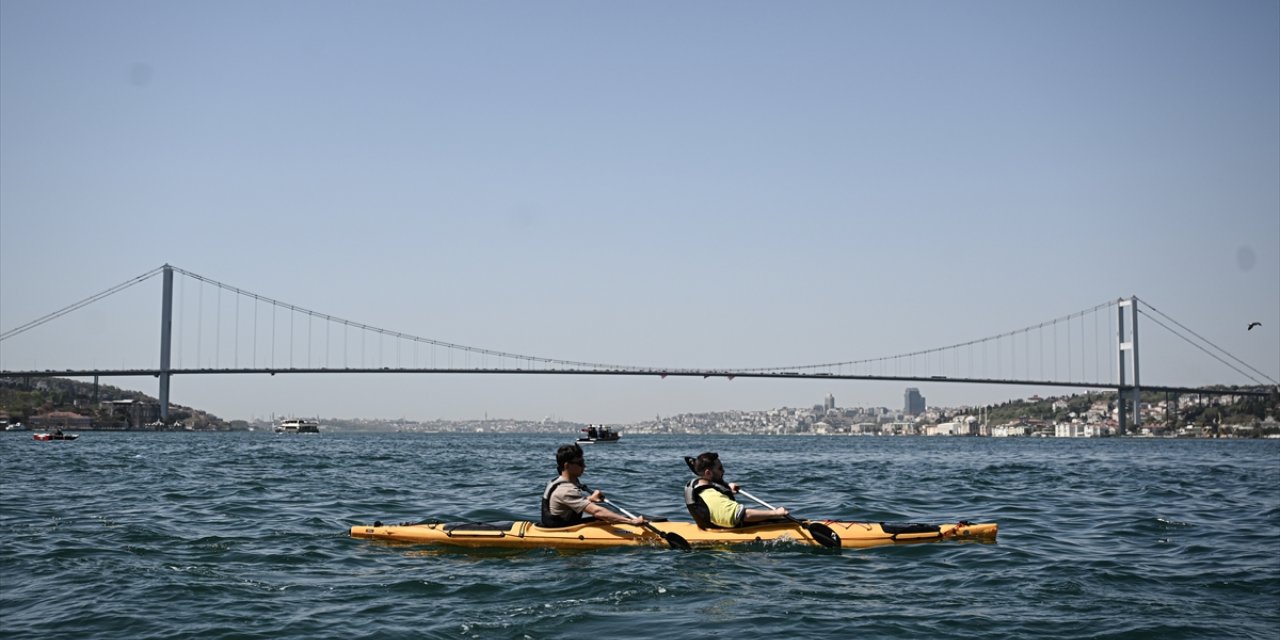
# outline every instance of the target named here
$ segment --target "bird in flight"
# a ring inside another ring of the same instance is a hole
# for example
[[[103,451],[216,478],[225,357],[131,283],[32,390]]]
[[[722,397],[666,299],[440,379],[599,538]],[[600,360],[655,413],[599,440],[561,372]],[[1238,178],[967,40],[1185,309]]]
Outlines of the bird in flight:
[[[1252,322],[1248,325],[1247,330],[1252,330],[1253,328],[1261,326],[1260,322],[1256,321]]]

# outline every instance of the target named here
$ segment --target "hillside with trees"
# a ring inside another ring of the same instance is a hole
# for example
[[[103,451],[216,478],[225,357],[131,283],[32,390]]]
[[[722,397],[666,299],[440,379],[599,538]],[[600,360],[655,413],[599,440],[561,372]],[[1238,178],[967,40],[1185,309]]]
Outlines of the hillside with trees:
[[[42,378],[34,379],[0,378],[0,413],[6,414],[10,423],[28,423],[39,416],[57,412],[67,412],[90,418],[93,428],[110,429],[142,428],[146,425],[131,424],[129,416],[119,410],[112,402],[129,400],[158,406],[158,399],[140,392],[123,389],[109,385],[83,382],[61,378]],[[223,430],[232,427],[228,423],[212,414],[189,407],[170,404],[168,427]]]
[[[1176,426],[1186,424],[1212,425],[1217,424],[1250,424],[1265,420],[1269,416],[1280,419],[1280,395],[1274,392],[1269,396],[1200,396],[1182,395],[1177,399]],[[1039,399],[1016,399],[988,406],[987,421],[993,425],[1018,421],[1065,421],[1073,415],[1083,415],[1096,403],[1104,401],[1111,410],[1116,406],[1116,392],[1095,392]],[[1140,399],[1144,405],[1162,405],[1170,400],[1161,392],[1143,392]]]

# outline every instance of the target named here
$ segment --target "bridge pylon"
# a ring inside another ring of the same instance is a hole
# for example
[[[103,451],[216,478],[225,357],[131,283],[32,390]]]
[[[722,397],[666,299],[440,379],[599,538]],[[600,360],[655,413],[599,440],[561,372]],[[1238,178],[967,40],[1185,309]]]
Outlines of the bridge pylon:
[[[1128,352],[1133,372],[1131,403],[1133,430],[1137,429],[1141,423],[1140,405],[1141,401],[1138,347],[1138,312],[1136,295],[1129,298],[1119,300],[1117,307],[1118,313],[1118,367],[1117,407],[1119,428],[1119,435],[1125,435],[1128,431],[1128,417],[1125,398],[1126,384],[1126,352]],[[1126,306],[1132,309],[1130,322],[1126,328],[1125,313]]]
[[[163,267],[163,284],[161,334],[159,373],[159,390],[160,418],[162,422],[167,424],[169,415],[169,401],[171,369],[170,362],[171,356],[173,267],[166,263]]]

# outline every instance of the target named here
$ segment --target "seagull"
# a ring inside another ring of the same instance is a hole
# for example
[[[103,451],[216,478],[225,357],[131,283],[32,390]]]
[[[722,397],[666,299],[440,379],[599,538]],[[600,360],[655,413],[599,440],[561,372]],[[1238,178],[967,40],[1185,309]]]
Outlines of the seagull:
[[[1253,328],[1261,326],[1260,322],[1256,321],[1252,322],[1248,325],[1247,330],[1252,330]]]

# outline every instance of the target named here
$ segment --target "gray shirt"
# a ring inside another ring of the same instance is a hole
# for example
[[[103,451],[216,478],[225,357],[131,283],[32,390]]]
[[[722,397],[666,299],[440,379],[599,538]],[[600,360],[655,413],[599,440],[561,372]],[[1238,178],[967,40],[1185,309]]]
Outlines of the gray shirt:
[[[549,482],[544,490],[544,496],[553,483],[562,482],[553,491],[549,497],[549,507],[552,514],[557,517],[570,518],[577,514],[582,514],[590,503],[583,494],[585,488],[577,482],[562,481],[558,476]]]

